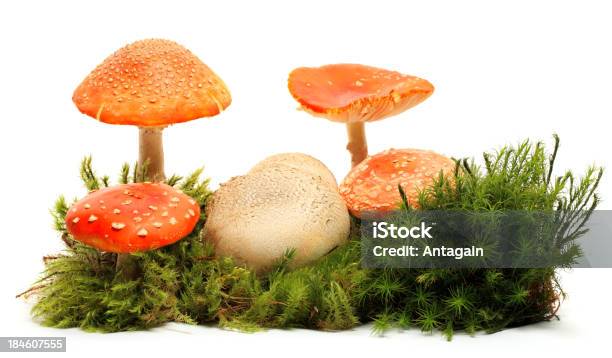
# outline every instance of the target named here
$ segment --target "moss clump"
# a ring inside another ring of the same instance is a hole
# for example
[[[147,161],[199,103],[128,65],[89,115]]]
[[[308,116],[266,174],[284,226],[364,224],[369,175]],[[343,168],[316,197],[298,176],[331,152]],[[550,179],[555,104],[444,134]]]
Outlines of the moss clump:
[[[352,240],[312,265],[292,271],[285,269],[293,254],[289,251],[266,276],[257,276],[247,268],[235,265],[230,258],[218,259],[200,231],[205,219],[203,214],[194,232],[188,237],[170,246],[154,251],[133,255],[143,274],[135,280],[126,280],[115,268],[116,255],[96,251],[71,239],[64,226],[64,217],[69,205],[60,197],[53,211],[57,228],[67,246],[66,252],[46,258],[46,270],[33,291],[37,299],[32,314],[46,325],[56,327],[80,327],[86,330],[109,332],[144,329],[172,321],[196,324],[216,323],[223,327],[250,331],[268,327],[299,327],[329,330],[347,329],[374,320],[375,331],[382,332],[392,327],[416,327],[426,332],[440,330],[450,339],[455,330],[492,332],[508,327],[555,318],[562,292],[555,277],[555,267],[531,269],[364,269],[360,265],[359,221],[354,221]],[[460,160],[452,181],[440,177],[432,187],[422,191],[418,205],[425,209],[498,210],[557,210],[561,213],[579,209],[591,212],[599,202],[595,193],[602,172],[591,167],[579,181],[569,172],[553,180],[552,175],[558,144],[556,139],[554,150],[549,157],[541,143],[532,144],[526,141],[516,147],[506,147],[496,153],[484,155],[485,167],[483,171],[472,161]],[[209,195],[206,182],[199,179],[201,170],[185,178],[174,176],[167,181],[169,185],[177,186],[204,206]],[[91,159],[85,159],[81,172],[88,191],[109,185],[108,177],[98,178],[91,168]],[[126,165],[122,170],[119,182],[143,180],[146,175]],[[580,235],[580,231],[569,230],[564,237],[567,244]],[[568,265],[580,254],[577,250],[570,253],[566,261]]]

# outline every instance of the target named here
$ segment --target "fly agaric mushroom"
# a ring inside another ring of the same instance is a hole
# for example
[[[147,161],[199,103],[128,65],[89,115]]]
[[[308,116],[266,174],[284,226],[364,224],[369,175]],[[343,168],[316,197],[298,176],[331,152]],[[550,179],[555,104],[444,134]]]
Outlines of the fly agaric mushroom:
[[[168,185],[161,183],[134,183],[105,188],[95,191],[73,204],[65,219],[67,230],[76,240],[103,251],[118,253],[131,253],[156,249],[173,243],[185,237],[192,231],[200,217],[200,208],[197,202],[188,196]]]
[[[420,103],[430,96],[434,89],[431,83],[421,78],[373,67],[356,64],[333,64],[316,68],[302,67],[294,70],[289,74],[288,87],[293,97],[300,103],[302,108],[313,115],[326,118],[332,121],[346,123],[348,138],[347,148],[351,155],[352,166],[356,165],[366,158],[368,154],[365,132],[365,122],[376,121],[398,114]]]
[[[175,42],[161,39],[151,39],[134,42],[122,48],[107,58],[90,73],[74,92],[73,101],[81,112],[105,123],[139,126],[139,162],[141,169],[146,162],[149,179],[153,181],[163,181],[165,177],[162,138],[162,130],[169,125],[205,117],[215,116],[229,106],[231,102],[230,93],[221,79],[191,52]]]
[[[323,163],[308,155],[297,153],[286,153],[272,156],[260,162],[245,175],[233,178],[218,189],[213,195],[207,206],[206,213],[207,220],[204,229],[204,238],[214,243],[216,256],[232,256],[238,262],[245,264],[257,272],[264,272],[272,268],[274,262],[283,256],[288,249],[295,249],[295,255],[289,264],[291,268],[307,264],[321,257],[347,240],[350,228],[350,218],[345,204],[339,194],[335,178]]]
[[[451,159],[431,151],[415,149],[391,149],[369,157],[352,169],[340,185],[339,190],[353,216],[361,218],[366,213],[383,213],[397,209],[401,201],[398,185],[402,187],[410,204],[416,207],[419,191],[432,184],[434,180],[442,172],[444,176],[449,174],[455,169],[455,162]]]

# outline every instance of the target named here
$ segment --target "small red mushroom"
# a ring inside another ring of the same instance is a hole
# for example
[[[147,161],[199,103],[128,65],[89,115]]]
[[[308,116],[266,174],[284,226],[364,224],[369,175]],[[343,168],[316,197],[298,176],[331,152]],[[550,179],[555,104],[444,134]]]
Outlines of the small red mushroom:
[[[187,236],[194,228],[200,216],[200,207],[195,200],[171,186],[161,183],[135,183],[115,186],[95,191],[73,204],[66,216],[65,220],[68,232],[78,241],[103,251],[118,253],[131,253],[156,249],[173,243]]]
[[[362,217],[366,213],[375,213],[387,212],[397,209],[401,201],[398,185],[402,187],[410,204],[417,207],[418,192],[430,185],[441,172],[445,175],[451,174],[455,167],[455,162],[451,159],[431,151],[415,149],[390,149],[367,158],[351,170],[339,187],[340,193],[346,202],[350,212],[357,217]]]
[[[433,85],[427,80],[393,71],[357,64],[333,64],[315,68],[305,67],[297,68],[290,73],[288,81],[288,87],[291,94],[300,104],[303,109],[313,115],[326,118],[332,121],[346,123],[347,128],[348,142],[347,148],[351,154],[352,166],[356,165],[366,158],[368,154],[365,132],[365,122],[377,121],[400,113],[419,104],[429,97],[434,91]]]

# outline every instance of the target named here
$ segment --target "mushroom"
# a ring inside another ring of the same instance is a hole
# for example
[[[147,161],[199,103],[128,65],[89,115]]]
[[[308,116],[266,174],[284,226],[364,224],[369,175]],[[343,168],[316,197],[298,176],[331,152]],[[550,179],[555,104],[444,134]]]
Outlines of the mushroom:
[[[216,255],[233,257],[237,262],[245,264],[257,272],[265,272],[290,249],[295,249],[295,255],[288,266],[295,267],[307,264],[323,256],[347,240],[350,228],[350,219],[346,205],[339,194],[335,178],[325,165],[313,157],[299,153],[286,153],[272,156],[258,163],[246,175],[232,178],[215,192],[207,206],[206,213],[207,220],[204,229],[204,238],[214,243]]]
[[[197,202],[188,196],[168,185],[161,183],[136,183],[119,185],[98,190],[91,193],[71,206],[65,220],[67,229],[74,239],[102,251],[125,254],[156,249],[173,243],[187,236],[194,228],[200,217],[200,208]]]
[[[365,131],[365,122],[376,121],[398,114],[420,103],[430,96],[434,89],[431,83],[421,78],[373,67],[356,64],[333,64],[315,68],[305,67],[297,68],[289,74],[288,87],[291,94],[300,104],[302,108],[313,115],[326,118],[332,121],[346,123],[348,138],[347,148],[351,155],[352,166],[356,165],[366,158],[368,153]]]
[[[440,173],[447,175],[453,172],[456,163],[451,159],[431,151],[416,149],[391,149],[369,157],[352,169],[340,185],[339,190],[347,205],[351,214],[362,219],[365,213],[383,213],[397,209],[401,201],[398,185],[402,187],[410,204],[416,208],[419,191],[431,185]]]
[[[150,39],[135,42],[120,49],[106,59],[90,73],[74,92],[73,101],[81,112],[102,122],[111,124],[134,125],[139,127],[139,163],[142,169],[146,162],[149,179],[153,181],[161,181],[165,180],[162,132],[166,126],[199,118],[215,116],[229,106],[231,102],[230,93],[221,79],[191,52],[175,42],[161,39]]]

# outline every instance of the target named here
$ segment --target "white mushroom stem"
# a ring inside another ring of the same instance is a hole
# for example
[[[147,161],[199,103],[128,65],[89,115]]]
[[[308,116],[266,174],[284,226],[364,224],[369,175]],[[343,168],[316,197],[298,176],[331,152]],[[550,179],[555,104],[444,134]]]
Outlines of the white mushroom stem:
[[[141,169],[146,163],[147,167],[147,175],[149,180],[155,182],[160,182],[165,180],[164,165],[163,140],[162,135],[164,127],[139,127],[139,157],[138,164]]]
[[[348,142],[347,146],[347,150],[350,152],[351,158],[352,167],[354,167],[365,159],[368,155],[367,143],[366,139],[365,130],[365,122],[348,122],[347,125]]]
[[[139,127],[139,153],[138,166],[142,169],[146,164],[148,180],[155,182],[161,182],[165,180],[164,165],[163,140],[163,131],[164,127]],[[129,254],[121,254],[117,254],[116,267],[116,271],[122,271],[123,277],[130,279],[136,278],[139,274],[136,260]]]

